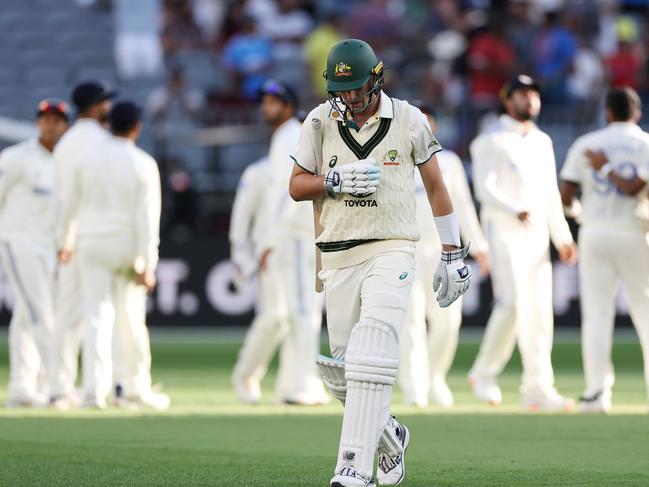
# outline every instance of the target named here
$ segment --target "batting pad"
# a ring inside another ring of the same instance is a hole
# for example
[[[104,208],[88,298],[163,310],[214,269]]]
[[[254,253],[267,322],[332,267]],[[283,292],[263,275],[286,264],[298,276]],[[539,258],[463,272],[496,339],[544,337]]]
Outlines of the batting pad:
[[[325,385],[334,397],[340,401],[344,406],[345,402],[347,389],[347,383],[345,377],[345,364],[343,361],[321,355],[316,356],[316,364],[317,364],[323,381]]]
[[[347,382],[347,392],[337,468],[336,472],[346,466],[353,466],[363,477],[372,478],[374,459],[380,437],[386,428],[390,418],[389,411],[393,385],[397,374],[399,359],[399,351],[397,335],[393,328],[386,324],[376,321],[366,320],[356,324],[352,330],[345,357],[345,375]],[[386,450],[393,450],[391,441],[386,446]]]

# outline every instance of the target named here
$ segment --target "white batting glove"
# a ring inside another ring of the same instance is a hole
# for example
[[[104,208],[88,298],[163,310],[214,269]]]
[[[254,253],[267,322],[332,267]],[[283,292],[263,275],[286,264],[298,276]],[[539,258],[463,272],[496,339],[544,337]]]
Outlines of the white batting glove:
[[[467,257],[469,246],[453,251],[441,251],[441,260],[436,270],[434,277],[433,287],[437,294],[437,300],[441,308],[445,308],[449,306],[458,298],[468,290],[471,277],[471,266],[464,264],[463,260]]]
[[[325,174],[324,181],[324,185],[325,193],[330,197],[335,198],[338,194],[347,193],[357,197],[363,197],[374,193],[379,183],[380,175],[380,170],[374,159],[363,159],[354,163],[341,166],[330,170]]]

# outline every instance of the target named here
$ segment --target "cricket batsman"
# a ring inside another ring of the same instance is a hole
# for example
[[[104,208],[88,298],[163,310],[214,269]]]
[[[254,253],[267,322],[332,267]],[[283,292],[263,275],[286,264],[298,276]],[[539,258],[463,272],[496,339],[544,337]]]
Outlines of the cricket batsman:
[[[399,339],[406,315],[415,268],[415,243],[419,236],[415,212],[415,166],[421,173],[443,247],[434,285],[440,305],[446,308],[468,289],[472,270],[463,262],[468,250],[461,247],[458,224],[435,155],[441,148],[421,111],[403,101],[391,98],[383,92],[383,65],[367,43],[352,38],[335,44],[329,53],[325,73],[329,101],[313,109],[304,122],[293,158],[295,164],[288,189],[295,201],[310,200],[315,201],[317,235],[316,244],[321,253],[322,270],[318,274],[324,283],[330,347],[333,358],[318,358],[325,384],[345,406],[338,456],[330,487],[375,486],[374,459],[378,449],[378,480],[380,485],[398,485],[405,476],[404,455],[410,439],[409,429],[390,415],[391,396],[399,365]]]
[[[34,138],[5,149],[0,155],[0,261],[11,286],[15,300],[12,318],[9,327],[10,379],[6,407],[30,406],[43,407],[48,404],[53,371],[51,366],[52,352],[54,274],[56,265],[55,224],[53,193],[54,180],[52,152],[59,139],[68,127],[70,112],[68,104],[59,99],[47,99],[40,102],[37,109],[38,136]]]
[[[571,208],[579,190],[581,203],[579,246],[581,262],[579,267],[582,321],[582,349],[586,387],[578,406],[581,412],[609,412],[612,405],[612,389],[615,379],[611,355],[617,290],[619,281],[623,282],[629,301],[631,318],[640,339],[644,360],[644,375],[649,397],[649,203],[648,196],[649,166],[649,134],[637,126],[641,116],[641,99],[631,87],[611,90],[605,97],[605,114],[608,126],[587,134],[577,139],[571,147],[561,173],[561,193],[564,206]]]

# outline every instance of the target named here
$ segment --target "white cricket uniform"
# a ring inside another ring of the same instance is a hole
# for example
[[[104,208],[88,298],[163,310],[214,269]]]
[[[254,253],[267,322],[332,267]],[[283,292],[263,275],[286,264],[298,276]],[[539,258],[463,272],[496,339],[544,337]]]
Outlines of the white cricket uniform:
[[[118,321],[117,336],[122,364],[120,381],[124,381],[125,395],[137,395],[150,387],[150,351],[142,343],[148,343],[148,334],[144,323],[145,297],[142,288],[138,297],[132,281],[134,272],[155,270],[158,257],[160,198],[159,178],[155,161],[126,138],[114,137],[103,141],[96,157],[73,166],[67,175],[68,190],[63,193],[62,240],[68,240],[72,227],[76,227],[76,257],[79,261],[82,306],[86,332],[83,357],[84,401],[103,406],[111,389],[113,376],[111,350],[114,322]]]
[[[631,316],[643,349],[645,379],[649,396],[649,201],[647,197],[649,190],[646,185],[636,196],[625,196],[610,180],[591,168],[584,153],[587,149],[604,151],[615,172],[622,177],[636,177],[649,182],[649,134],[631,122],[614,122],[604,128],[585,135],[576,140],[569,151],[560,178],[580,185],[582,210],[579,237],[580,261],[579,273],[580,277],[582,324],[582,350],[586,383],[585,398],[600,393],[610,395],[615,380],[611,355],[615,310],[615,298],[619,281],[623,282],[629,300]]]
[[[557,185],[555,160],[551,138],[535,126],[525,135],[523,125],[507,115],[501,115],[498,120],[477,137],[470,146],[477,199],[482,203],[481,218],[489,244],[495,305],[487,325],[479,353],[469,375],[473,378],[495,379],[509,360],[517,341],[521,355],[523,372],[521,392],[529,397],[554,390],[554,376],[551,361],[551,353],[553,338],[552,269],[549,254],[550,238],[556,247],[572,244],[573,240],[564,216]],[[529,211],[530,224],[525,225],[516,218],[520,211]]]
[[[406,102],[389,97],[381,92],[378,110],[358,131],[343,126],[337,113],[326,102],[314,109],[305,119],[294,159],[296,164],[314,174],[322,174],[333,167],[353,163],[361,159],[374,158],[380,166],[381,176],[376,193],[365,198],[356,198],[348,194],[320,200],[322,232],[317,239],[322,255],[323,270],[319,274],[325,285],[326,307],[330,346],[333,357],[345,360],[346,401],[336,473],[344,467],[353,467],[362,476],[369,479],[373,474],[373,464],[379,437],[388,424],[391,396],[399,360],[398,342],[405,319],[415,267],[415,242],[419,237],[415,212],[415,165],[425,163],[441,148],[435,139],[423,114]]]
[[[277,264],[277,256],[271,253],[268,258],[266,270],[257,272],[262,243],[267,239],[268,222],[264,214],[265,197],[270,176],[270,163],[267,157],[248,166],[242,174],[234,200],[230,222],[229,238],[231,246],[231,258],[247,278],[257,274],[258,294],[257,298],[256,315],[247,333],[234,368],[234,375],[242,379],[252,377],[260,381],[265,375],[275,350],[282,341],[289,329],[288,312],[284,290],[278,283],[281,279],[281,272]]]
[[[50,391],[53,323],[53,283],[56,258],[53,201],[53,159],[51,153],[35,138],[5,149],[0,156],[0,261],[11,285],[15,300],[15,305],[9,329],[10,366],[9,399],[24,400],[40,396],[46,400]]]
[[[421,405],[427,404],[429,387],[437,380],[445,381],[456,351],[462,316],[462,296],[448,308],[439,308],[433,289],[433,276],[441,254],[441,243],[436,229],[427,195],[420,174],[415,173],[416,187],[417,220],[421,236],[417,244],[415,278],[413,285],[410,304],[400,342],[401,358],[399,373],[399,383],[406,402]],[[445,149],[437,154],[438,163],[457,216],[463,240],[470,245],[470,251],[472,255],[488,251],[488,246],[480,226],[462,162],[454,152]],[[426,320],[430,331],[426,332]]]
[[[297,144],[302,124],[293,117],[277,128],[272,137],[269,152],[270,174],[265,201],[266,240],[261,244],[262,248],[271,250],[275,254],[277,270],[275,284],[284,293],[289,326],[280,354],[276,393],[282,399],[296,402],[315,403],[328,400],[316,367],[315,358],[319,351],[322,308],[322,302],[311,285],[315,269],[313,209],[310,202],[294,202],[288,193],[288,187],[293,166],[291,156]]]
[[[74,255],[68,264],[58,266],[55,298],[54,353],[54,381],[52,385],[52,397],[74,395],[79,351],[84,329],[81,305],[81,291],[79,281],[79,259]],[[108,139],[109,135],[95,119],[81,118],[64,134],[54,150],[55,172],[55,190],[58,212],[62,211],[63,199],[68,191],[72,191],[69,179],[73,168],[85,164],[99,156],[98,148]],[[72,233],[70,242],[62,241],[59,222],[57,232],[59,249],[65,245],[74,246],[74,237]],[[84,340],[84,355],[95,356],[92,343]]]

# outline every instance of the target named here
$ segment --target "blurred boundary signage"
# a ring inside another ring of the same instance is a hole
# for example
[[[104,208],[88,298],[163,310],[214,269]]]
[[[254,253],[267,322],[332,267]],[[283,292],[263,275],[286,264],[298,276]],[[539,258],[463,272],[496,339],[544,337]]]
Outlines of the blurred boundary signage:
[[[150,298],[148,322],[154,326],[247,326],[252,319],[256,292],[254,282],[238,292],[232,284],[235,268],[228,258],[229,246],[225,239],[193,239],[183,244],[163,244],[158,272],[158,286]],[[556,326],[579,326],[580,318],[578,298],[579,294],[577,269],[554,261],[554,291],[553,304]],[[464,321],[462,325],[484,327],[492,307],[492,295],[489,279],[479,277],[477,264],[473,262],[474,274],[473,285],[465,296],[463,306]],[[6,326],[9,322],[13,299],[8,283],[0,274],[0,325]],[[628,323],[628,306],[622,290],[618,296],[618,324]]]

